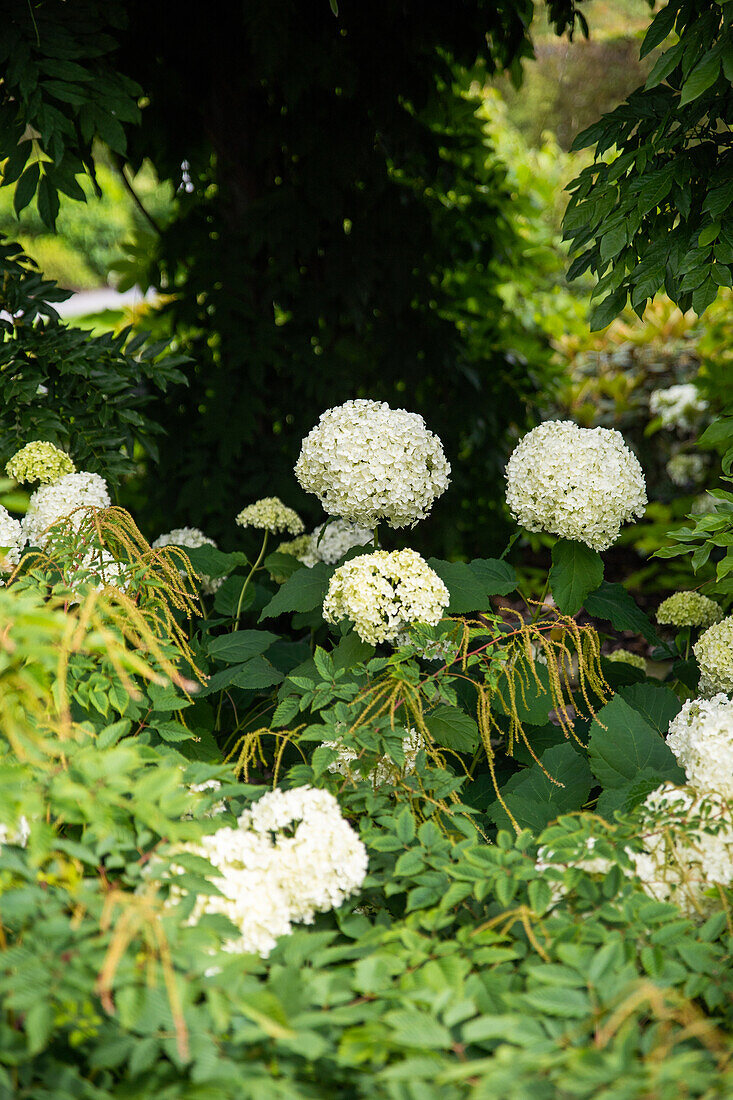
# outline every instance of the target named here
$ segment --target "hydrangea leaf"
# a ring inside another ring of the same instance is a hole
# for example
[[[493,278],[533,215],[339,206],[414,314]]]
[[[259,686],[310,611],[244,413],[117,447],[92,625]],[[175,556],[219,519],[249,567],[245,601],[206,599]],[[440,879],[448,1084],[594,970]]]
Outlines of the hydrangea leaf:
[[[304,612],[311,611],[322,605],[334,568],[324,563],[319,563],[309,569],[300,569],[285,581],[278,591],[261,612],[259,621],[289,612]]]
[[[473,752],[479,744],[479,734],[476,722],[468,715],[458,707],[443,705],[436,708],[426,719],[426,723],[431,734],[438,744],[458,752]]]
[[[631,630],[641,634],[651,643],[657,645],[661,643],[656,631],[648,617],[636,604],[632,597],[621,584],[604,581],[600,586],[585,597],[585,610],[593,617],[609,621],[616,630]]]
[[[587,596],[599,586],[603,579],[603,562],[598,552],[579,542],[560,538],[552,548],[552,566],[549,576],[550,587],[557,606],[563,614],[574,615],[580,610]]]
[[[677,783],[684,783],[685,776],[658,729],[618,693],[598,714],[591,724],[589,743],[589,756],[593,773],[604,788],[618,788],[635,779],[643,769],[650,768],[661,777],[660,781],[667,779]],[[634,685],[621,690],[635,693],[660,690],[644,685]],[[659,710],[652,709],[651,714],[661,715]]]
[[[502,798],[521,827],[531,828],[536,834],[561,814],[581,809],[588,798],[592,781],[591,772],[587,762],[568,742],[548,748],[540,758],[545,771],[536,763],[512,776],[502,788]],[[511,821],[497,798],[487,809],[487,814],[501,828],[511,827]]]
[[[254,656],[262,654],[277,640],[278,636],[268,631],[251,629],[238,631],[217,637],[210,641],[208,648],[209,655],[217,659],[232,664],[243,662]]]

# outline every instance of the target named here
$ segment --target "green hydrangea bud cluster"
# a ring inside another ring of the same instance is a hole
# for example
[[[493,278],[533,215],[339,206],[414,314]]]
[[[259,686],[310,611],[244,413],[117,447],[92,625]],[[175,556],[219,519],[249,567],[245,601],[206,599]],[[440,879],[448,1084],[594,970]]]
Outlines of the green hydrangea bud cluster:
[[[19,483],[27,483],[38,481],[44,484],[52,484],[64,476],[75,472],[76,467],[69,455],[48,441],[34,441],[27,444],[10,459],[6,466],[6,473]]]
[[[243,509],[236,517],[236,523],[243,527],[251,527],[265,530],[271,533],[288,532],[294,535],[298,535],[304,531],[304,524],[295,511],[287,506],[277,497],[267,497],[259,500]]]
[[[635,653],[623,648],[620,648],[604,656],[609,661],[619,663],[623,663],[645,672],[647,667],[645,658],[639,654]]]
[[[723,617],[723,611],[715,601],[697,592],[691,591],[682,591],[675,593],[662,602],[657,611],[657,620],[660,624],[681,627],[708,627],[720,621]]]

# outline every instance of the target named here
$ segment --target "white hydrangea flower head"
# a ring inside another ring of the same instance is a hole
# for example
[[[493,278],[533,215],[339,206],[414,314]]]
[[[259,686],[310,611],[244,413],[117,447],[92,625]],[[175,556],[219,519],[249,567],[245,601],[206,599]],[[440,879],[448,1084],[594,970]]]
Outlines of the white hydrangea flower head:
[[[6,508],[0,505],[0,547],[7,547],[7,553],[0,560],[0,572],[10,572],[14,566],[18,564],[21,551],[25,543],[25,539],[21,522],[12,517]]]
[[[449,601],[449,593],[443,582],[418,553],[409,549],[398,551],[379,551],[355,558],[338,567],[331,579],[323,606],[323,617],[333,624],[345,618],[351,619],[360,638],[366,643],[395,642],[412,623],[436,624],[442,618]]]
[[[38,546],[43,545],[47,528],[81,508],[91,507],[100,509],[110,507],[111,499],[106,481],[98,474],[84,471],[67,474],[52,484],[40,486],[31,496],[28,510],[22,522],[23,534],[28,543]],[[73,527],[77,528],[83,516],[81,512],[72,520]]]
[[[217,545],[215,541],[203,533],[198,527],[182,527],[161,535],[152,543],[152,548],[157,549],[166,547],[171,545],[186,548],[198,548],[204,545],[210,545],[216,549]],[[207,594],[213,594],[220,588],[223,583],[224,578],[214,579],[206,575],[201,575],[201,590]],[[184,571],[180,570],[182,576],[186,575]]]
[[[695,515],[704,515],[716,513],[716,498],[711,496],[709,492],[704,492],[697,496],[691,505],[691,513]]]
[[[277,497],[266,497],[259,500],[241,510],[236,517],[236,523],[243,527],[252,527],[272,533],[288,532],[294,535],[299,535],[304,529],[304,524],[295,511],[287,506]]]
[[[641,466],[616,430],[602,428],[584,429],[569,421],[548,421],[529,432],[520,442],[511,455],[506,468],[508,506],[519,524],[530,531],[546,531],[564,538],[581,542],[596,550],[606,550],[618,537],[622,523],[643,515],[647,501],[645,481]]]
[[[99,589],[108,586],[112,586],[127,592],[132,581],[133,570],[131,564],[118,561],[108,550],[98,545],[93,545],[83,556],[77,566],[66,573],[66,580],[69,588],[76,593],[83,588]]]
[[[336,519],[330,523],[318,525],[311,534],[311,544],[308,560],[303,559],[307,565],[313,565],[320,561],[329,564],[334,564],[350,550],[358,546],[365,546],[373,543],[374,533],[372,529],[340,519]]]
[[[695,454],[681,454],[674,455],[667,463],[666,470],[671,481],[679,487],[692,486],[698,485],[702,480],[705,472],[705,460],[703,456]]]
[[[689,785],[702,793],[714,791],[733,801],[733,701],[721,693],[708,700],[698,699],[686,701],[679,713],[670,723],[666,741],[680,764],[684,768]]]
[[[428,515],[434,502],[448,487],[450,470],[440,439],[426,427],[421,415],[401,409],[393,409],[385,402],[357,399],[326,411],[303,441],[300,455],[295,466],[295,474],[302,487],[318,497],[326,512],[371,530],[383,519],[393,528],[411,526]]]
[[[424,747],[422,737],[413,727],[405,731],[402,743],[404,755],[404,765],[400,767],[387,757],[380,758],[374,768],[363,777],[375,787],[382,786],[414,771],[419,751]],[[339,756],[327,766],[330,773],[342,775],[352,781],[362,778],[361,774],[353,765],[358,759],[358,754],[352,749],[345,746],[341,740],[323,742],[323,746],[336,750]]]
[[[645,673],[647,668],[647,663],[645,659],[642,655],[632,652],[624,648],[619,648],[614,651],[604,655],[606,660],[617,663],[623,663],[640,670]]]
[[[279,885],[287,897],[292,920],[311,924],[316,913],[339,907],[344,900],[359,889],[366,875],[368,863],[366,848],[354,830],[342,816],[338,802],[329,791],[306,787],[285,791],[277,789],[266,795],[240,816],[240,828],[248,828],[267,839],[274,853],[273,869]]]
[[[723,612],[718,603],[710,598],[694,591],[681,591],[675,593],[666,599],[660,604],[656,614],[657,621],[663,625],[672,625],[678,627],[708,627],[720,621],[723,617]]]
[[[733,616],[729,616],[710,626],[701,636],[693,648],[694,654],[700,668],[701,675],[699,689],[701,695],[707,697],[713,696],[720,692],[733,694]]]
[[[75,472],[76,466],[68,454],[47,441],[35,441],[25,445],[10,459],[6,466],[7,475],[19,483],[38,481],[44,484],[51,484],[66,475]]]
[[[663,427],[687,432],[696,427],[707,408],[707,402],[703,399],[694,383],[683,383],[653,391],[650,396],[649,403],[651,415],[661,419]]]
[[[202,838],[198,844],[184,847],[208,859],[221,875],[213,881],[222,894],[198,897],[192,918],[194,922],[204,913],[223,913],[238,927],[240,936],[226,944],[228,951],[251,952],[267,957],[280,937],[292,931],[293,922],[312,923],[316,914],[338,906],[362,886],[368,866],[366,847],[342,815],[337,800],[327,791],[303,787],[287,791],[273,790],[240,815],[236,827],[225,826]],[[175,882],[171,896],[176,900]]]
[[[733,882],[733,828],[731,824],[731,805],[715,792],[701,793],[667,783],[661,786],[647,797],[641,808],[642,850],[638,852],[628,851],[638,878],[645,892],[657,900],[676,904],[685,915],[693,919],[703,920],[722,905],[716,886],[729,887]]]

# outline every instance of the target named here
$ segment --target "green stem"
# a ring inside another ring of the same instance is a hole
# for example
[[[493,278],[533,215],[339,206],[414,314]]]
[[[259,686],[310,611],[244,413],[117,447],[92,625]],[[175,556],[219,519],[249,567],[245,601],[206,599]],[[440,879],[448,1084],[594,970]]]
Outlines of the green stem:
[[[547,595],[549,590],[550,583],[548,574],[546,582],[537,607],[535,609],[530,620],[531,623],[535,623],[542,613]]]
[[[249,585],[251,578],[258,569],[263,559],[268,539],[269,532],[266,530],[259,555],[252,567],[241,590],[232,632],[236,631],[238,627],[240,617],[245,593]]]
[[[374,533],[373,545],[375,550],[379,549],[378,524],[375,524]]]

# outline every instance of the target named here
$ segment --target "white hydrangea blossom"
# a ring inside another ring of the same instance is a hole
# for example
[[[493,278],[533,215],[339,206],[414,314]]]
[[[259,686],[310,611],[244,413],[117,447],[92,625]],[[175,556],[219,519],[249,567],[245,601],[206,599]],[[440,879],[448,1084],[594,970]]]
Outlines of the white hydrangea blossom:
[[[701,636],[693,648],[701,673],[699,691],[702,696],[710,697],[720,692],[733,694],[733,616],[729,616],[709,627]]]
[[[707,404],[693,383],[681,383],[666,388],[652,391],[649,401],[650,412],[653,417],[659,417],[664,428],[689,431],[696,427],[702,415],[707,409]]]
[[[674,455],[667,463],[666,468],[668,476],[673,483],[680,487],[698,485],[703,478],[705,471],[705,461],[703,456],[695,454],[681,454]]]
[[[75,464],[68,454],[48,441],[32,441],[22,448],[7,462],[6,473],[19,483],[39,481],[48,485],[59,480],[62,476],[75,472]]]
[[[663,625],[672,625],[678,627],[706,627],[718,622],[723,618],[723,611],[715,601],[695,591],[682,591],[674,593],[660,604],[656,614],[657,621]]]
[[[41,545],[45,542],[44,535],[48,527],[82,507],[106,508],[110,506],[111,500],[106,481],[99,474],[84,471],[67,474],[52,484],[40,486],[31,496],[28,510],[22,522],[24,538],[32,545]],[[80,523],[83,512],[72,520],[75,527]]]
[[[299,559],[310,567],[318,562],[334,564],[350,550],[355,547],[368,545],[373,542],[374,535],[373,530],[354,523],[337,519],[325,525],[320,523],[311,533],[309,550]]]
[[[241,510],[236,517],[236,523],[243,527],[252,527],[272,533],[288,532],[294,535],[300,534],[304,529],[304,524],[295,511],[287,506],[277,497],[266,497],[259,500]]]
[[[584,429],[569,421],[548,421],[529,432],[514,449],[506,468],[508,506],[520,525],[531,531],[545,531],[568,539],[582,542],[596,550],[606,550],[618,537],[622,523],[643,515],[647,500],[644,476],[640,464],[617,431],[603,428]]]
[[[725,694],[717,694],[711,700],[699,699],[687,701],[678,715],[671,721],[666,739],[669,746],[686,773],[688,784],[703,793],[714,791],[733,801],[733,702]]]
[[[402,743],[404,755],[404,765],[400,767],[387,757],[380,758],[374,768],[363,777],[375,787],[385,784],[414,771],[418,754],[423,745],[422,737],[413,727],[405,731]],[[347,747],[339,740],[322,742],[324,746],[336,750],[339,756],[328,765],[328,772],[341,775],[351,780],[362,777],[358,770],[352,767],[359,755],[353,750]]]
[[[213,881],[221,895],[199,896],[191,920],[195,921],[204,913],[223,913],[240,930],[240,937],[225,945],[232,952],[252,952],[267,957],[280,936],[290,933],[294,922],[312,923],[316,914],[341,905],[344,900],[359,889],[367,872],[367,851],[358,836],[341,814],[338,803],[330,792],[303,787],[287,791],[273,790],[240,815],[236,827],[224,826],[185,848],[207,858],[221,874]]]
[[[164,548],[172,545],[187,548],[198,548],[204,545],[210,545],[216,549],[217,545],[215,541],[203,533],[198,527],[182,527],[161,535],[151,544],[154,549]],[[224,578],[214,579],[206,575],[201,575],[201,589],[205,594],[214,594],[222,585]],[[180,570],[182,576],[186,575],[184,571]]]
[[[426,427],[422,416],[372,400],[357,399],[322,413],[318,423],[305,438],[295,468],[296,477],[304,489],[318,496],[326,512],[370,529],[384,519],[392,528],[411,526],[427,516],[434,502],[448,487],[450,470],[440,439]]]
[[[606,660],[617,663],[623,663],[638,669],[643,672],[646,672],[647,664],[645,658],[641,655],[630,651],[624,648],[619,648],[612,652],[604,655]]]
[[[720,906],[720,898],[715,886],[728,887],[733,883],[733,829],[731,825],[731,806],[715,792],[700,793],[670,784],[663,784],[646,798],[641,809],[642,851],[627,850],[644,891],[656,900],[675,903],[684,914],[694,919],[703,919]]]
[[[20,559],[20,554],[25,542],[22,525],[19,521],[12,517],[5,507],[0,506],[0,547],[7,547],[7,552],[0,560],[0,572],[10,572]]]
[[[345,618],[351,619],[360,638],[367,643],[395,642],[412,623],[434,624],[440,621],[449,602],[449,593],[443,582],[418,553],[409,549],[391,552],[379,551],[358,557],[340,566],[331,579],[323,606],[324,619],[333,623]]]
[[[112,586],[127,592],[132,580],[133,568],[130,563],[120,562],[106,549],[97,544],[92,546],[84,555],[80,562],[66,572],[66,583],[71,590],[77,592],[83,587],[98,589],[107,586]]]

